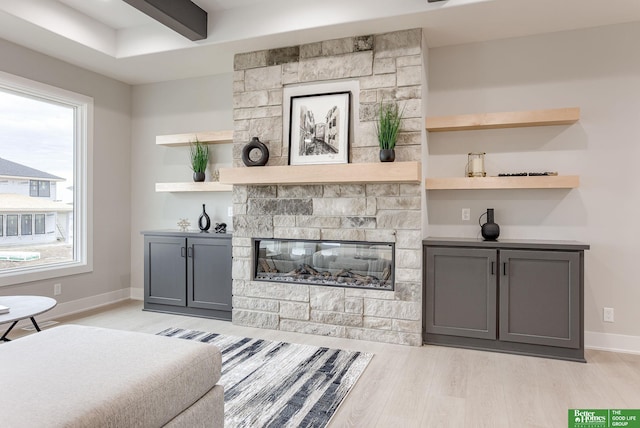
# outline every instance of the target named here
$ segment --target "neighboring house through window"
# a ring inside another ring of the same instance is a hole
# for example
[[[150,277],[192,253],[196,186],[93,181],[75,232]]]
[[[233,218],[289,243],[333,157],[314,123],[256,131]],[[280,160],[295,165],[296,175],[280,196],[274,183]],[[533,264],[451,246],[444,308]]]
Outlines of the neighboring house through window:
[[[23,260],[18,257],[0,257],[0,286],[58,277],[91,271],[92,265],[90,218],[92,207],[88,205],[91,164],[93,100],[88,97],[5,73],[0,71],[0,204],[0,256],[26,255]]]

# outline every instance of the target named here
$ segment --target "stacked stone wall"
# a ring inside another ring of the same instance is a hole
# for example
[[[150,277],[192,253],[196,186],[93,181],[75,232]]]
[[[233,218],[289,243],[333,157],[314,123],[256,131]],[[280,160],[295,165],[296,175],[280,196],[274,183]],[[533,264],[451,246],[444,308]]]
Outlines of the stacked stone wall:
[[[233,322],[240,325],[412,345],[421,345],[421,186],[417,184],[319,184],[315,185],[234,186],[233,281]],[[288,150],[283,141],[283,93],[287,86],[312,83],[352,80],[358,81],[359,117],[353,118],[357,139],[350,141],[350,163],[378,163],[378,145],[375,130],[376,106],[381,102],[396,100],[405,111],[396,153],[396,161],[420,161],[423,123],[422,106],[422,32],[417,29],[385,34],[347,38],[278,49],[236,55],[234,65],[234,167],[242,167],[242,148],[255,135],[268,146],[270,154],[268,165],[288,165]],[[385,291],[251,281],[251,238],[277,238],[389,242],[396,244],[395,291]]]

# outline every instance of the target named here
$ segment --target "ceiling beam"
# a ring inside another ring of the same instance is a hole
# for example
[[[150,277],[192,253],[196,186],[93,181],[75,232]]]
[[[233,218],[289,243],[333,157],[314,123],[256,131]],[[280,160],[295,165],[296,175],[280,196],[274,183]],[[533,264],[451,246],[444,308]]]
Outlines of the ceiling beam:
[[[202,40],[207,38],[207,12],[189,0],[124,0],[125,2],[182,35],[193,41]]]

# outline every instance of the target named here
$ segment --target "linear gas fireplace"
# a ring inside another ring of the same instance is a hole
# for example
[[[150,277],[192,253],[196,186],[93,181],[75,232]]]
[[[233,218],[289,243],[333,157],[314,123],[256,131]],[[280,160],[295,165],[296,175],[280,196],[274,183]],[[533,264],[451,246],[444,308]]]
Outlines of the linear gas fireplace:
[[[310,284],[317,285],[387,290],[394,290],[394,244],[374,242],[359,242],[265,239],[253,239],[254,263],[253,280],[263,281]]]

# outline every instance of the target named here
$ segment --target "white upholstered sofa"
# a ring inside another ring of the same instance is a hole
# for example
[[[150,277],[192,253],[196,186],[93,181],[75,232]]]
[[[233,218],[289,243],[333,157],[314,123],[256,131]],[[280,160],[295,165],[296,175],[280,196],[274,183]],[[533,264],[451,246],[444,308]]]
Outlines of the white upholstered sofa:
[[[220,351],[214,345],[147,334],[73,325],[63,325],[0,345],[0,425],[5,428],[34,427],[194,427],[224,427],[223,387],[217,384],[220,377],[221,363]]]

